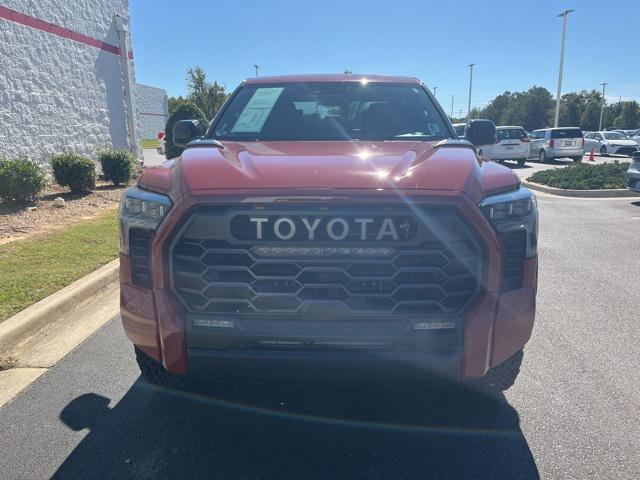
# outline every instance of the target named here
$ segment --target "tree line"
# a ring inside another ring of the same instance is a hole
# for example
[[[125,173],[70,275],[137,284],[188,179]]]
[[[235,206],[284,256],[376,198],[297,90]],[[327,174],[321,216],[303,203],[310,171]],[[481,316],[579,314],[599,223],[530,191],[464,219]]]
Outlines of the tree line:
[[[497,125],[515,125],[522,126],[528,131],[552,126],[554,117],[555,101],[551,93],[543,87],[535,86],[524,92],[513,92],[507,91],[496,97],[484,108],[473,108],[470,113],[470,118],[489,118]],[[602,94],[595,90],[577,92],[567,93],[561,97],[559,119],[559,126],[578,126],[587,131],[593,131],[598,129],[602,104]],[[609,127],[625,129],[633,129],[640,128],[640,105],[635,101],[623,101],[604,106],[602,129]],[[454,122],[464,122],[466,119],[453,119]]]

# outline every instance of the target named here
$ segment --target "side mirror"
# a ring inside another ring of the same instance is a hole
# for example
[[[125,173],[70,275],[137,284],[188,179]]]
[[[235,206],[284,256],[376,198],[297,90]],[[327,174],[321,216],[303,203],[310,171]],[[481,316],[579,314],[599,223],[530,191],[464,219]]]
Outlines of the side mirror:
[[[173,128],[173,141],[174,145],[181,148],[185,148],[190,141],[196,138],[201,137],[204,133],[199,121],[191,119],[192,120],[181,120],[176,122]]]
[[[475,146],[495,144],[497,141],[495,124],[491,120],[483,119],[478,119],[474,120],[468,120],[465,131],[465,138],[471,142]]]

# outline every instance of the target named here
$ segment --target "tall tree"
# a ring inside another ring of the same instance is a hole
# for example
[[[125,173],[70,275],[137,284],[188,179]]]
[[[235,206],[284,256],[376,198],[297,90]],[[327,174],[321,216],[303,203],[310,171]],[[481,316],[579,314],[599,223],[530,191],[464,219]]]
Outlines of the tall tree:
[[[198,108],[203,111],[208,121],[212,119],[228,97],[224,85],[219,84],[215,81],[212,83],[208,82],[204,71],[200,66],[196,66],[187,70],[188,92],[188,100],[192,101]]]

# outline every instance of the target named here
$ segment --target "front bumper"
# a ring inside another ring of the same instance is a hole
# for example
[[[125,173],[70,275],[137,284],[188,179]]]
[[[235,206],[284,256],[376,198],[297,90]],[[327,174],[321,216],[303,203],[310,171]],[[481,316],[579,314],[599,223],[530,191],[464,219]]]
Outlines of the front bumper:
[[[640,192],[640,162],[632,162],[626,174],[627,180],[627,184],[628,188],[634,191]]]
[[[485,245],[482,290],[464,311],[453,332],[431,331],[414,332],[411,325],[401,325],[391,321],[383,328],[380,319],[347,325],[339,320],[325,320],[323,325],[315,325],[306,317],[295,322],[283,321],[283,329],[274,329],[257,319],[251,325],[244,318],[232,332],[225,328],[202,327],[194,336],[193,313],[188,313],[171,288],[169,280],[168,255],[172,234],[195,202],[178,204],[152,239],[152,262],[153,289],[147,289],[134,285],[131,278],[131,258],[121,254],[121,315],[126,334],[134,344],[151,357],[161,362],[170,373],[204,378],[242,378],[275,379],[320,377],[341,378],[406,378],[443,377],[462,380],[480,378],[492,367],[501,363],[523,348],[531,334],[534,319],[537,276],[537,257],[525,260],[522,287],[501,293],[501,250],[497,237],[476,206],[465,197],[454,193],[449,197],[439,192],[437,202],[449,201],[464,213],[467,222],[483,240]],[[259,343],[265,341],[300,342],[287,345]],[[354,342],[372,343],[363,347],[357,346]],[[335,345],[334,341],[344,342],[348,345]]]

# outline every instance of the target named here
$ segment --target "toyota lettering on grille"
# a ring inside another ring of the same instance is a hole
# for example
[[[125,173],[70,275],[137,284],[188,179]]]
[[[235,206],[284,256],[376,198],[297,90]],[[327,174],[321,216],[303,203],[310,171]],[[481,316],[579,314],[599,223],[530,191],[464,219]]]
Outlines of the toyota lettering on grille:
[[[277,217],[257,216],[248,218],[253,230],[255,240],[274,239],[286,241],[291,239],[312,241],[317,240],[324,240],[341,241],[347,239],[364,241],[365,240],[388,241],[408,240],[413,231],[411,223],[406,219],[396,219],[388,217],[293,217],[281,216]]]

